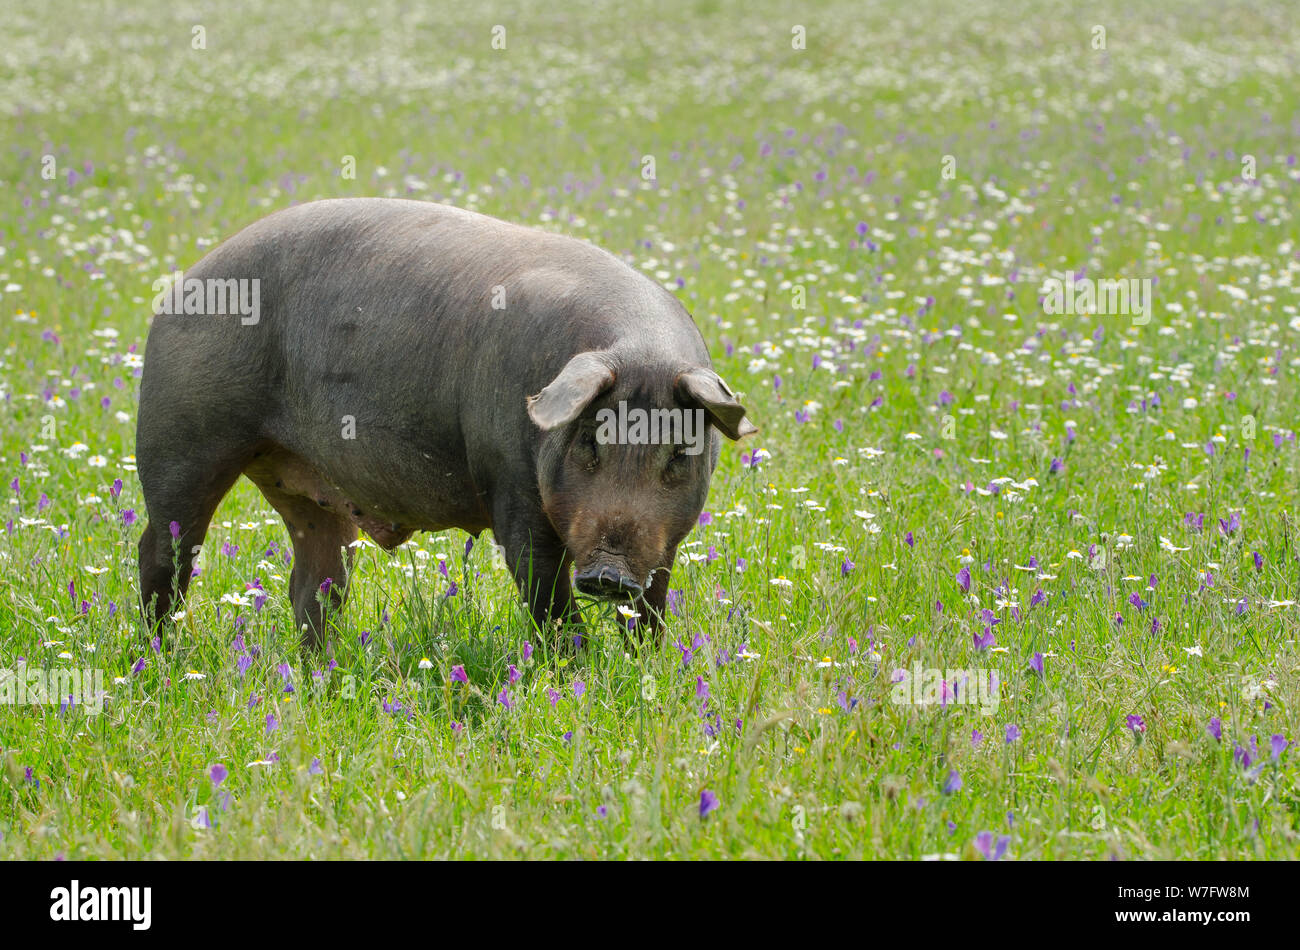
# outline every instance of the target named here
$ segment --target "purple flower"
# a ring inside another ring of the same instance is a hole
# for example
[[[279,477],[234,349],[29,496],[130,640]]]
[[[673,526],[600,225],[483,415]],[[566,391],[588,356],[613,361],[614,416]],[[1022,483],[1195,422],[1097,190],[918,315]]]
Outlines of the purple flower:
[[[525,641],[521,652],[522,660],[523,662],[527,662],[531,657],[534,651],[533,645],[529,641]]]
[[[217,763],[212,766],[209,775],[211,781],[214,787],[220,786],[228,776],[228,769],[222,763]]]
[[[943,795],[950,795],[954,794],[962,788],[963,782],[957,771],[950,772],[942,789]]]
[[[850,560],[845,558],[841,566],[841,571],[842,577],[847,577],[850,572],[856,567],[855,563]]]
[[[548,687],[546,693],[547,697],[554,709],[562,695],[552,687]]]
[[[1021,731],[1017,725],[1013,724],[1007,724],[1005,731],[1005,741],[1008,745],[1019,739],[1021,735]]]
[[[320,759],[317,757],[312,760],[308,768],[308,774],[313,775],[319,775],[324,773],[324,771]]]
[[[720,802],[714,792],[708,789],[704,789],[701,793],[699,805],[699,816],[702,820],[710,813],[719,807]]]
[[[1041,676],[1044,671],[1043,656],[1041,652],[1036,652],[1030,660],[1029,665],[1030,669]]]
[[[458,665],[453,666],[450,676],[452,682],[468,683],[468,677],[463,665]]]
[[[1128,599],[1128,602],[1139,610],[1143,610],[1150,605],[1149,602],[1143,600],[1138,592],[1134,591]]]
[[[1249,750],[1238,743],[1234,743],[1234,761],[1244,770],[1248,769],[1258,756],[1256,738],[1252,736]]]
[[[978,834],[975,841],[975,846],[986,859],[996,861],[1003,857],[1009,844],[1010,837],[1005,835],[998,838],[995,847],[992,831],[983,831]]]
[[[1264,561],[1261,555],[1258,551],[1253,551],[1252,555],[1255,568],[1258,571],[1262,570]]]
[[[1126,718],[1126,723],[1127,727],[1135,736],[1141,733],[1145,733],[1147,728],[1144,720],[1142,716],[1137,714],[1129,714]]]
[[[1049,468],[1049,473],[1054,475],[1060,473],[1065,467],[1062,459],[1058,457],[1054,457],[1051,462]]]
[[[995,645],[996,641],[991,627],[985,625],[982,634],[973,634],[974,648],[981,651]]]
[[[968,567],[964,566],[956,573],[955,579],[957,584],[961,587],[963,591],[968,593],[971,585],[971,574]]]
[[[514,704],[509,695],[506,687],[503,687],[500,693],[497,697],[497,701],[507,710],[512,709]]]
[[[508,670],[508,681],[510,685],[516,684],[522,676],[522,674],[514,664],[510,664]]]
[[[586,684],[580,679],[575,679],[572,686],[575,699],[580,699],[586,691]]]
[[[1275,734],[1270,738],[1271,756],[1274,762],[1278,761],[1283,752],[1287,749],[1290,743],[1280,734]]]
[[[266,726],[266,731],[268,734],[276,730],[279,724],[277,719],[273,713],[268,713],[265,720]]]
[[[977,748],[982,742],[984,738],[981,732],[976,729],[972,729],[971,740],[970,740],[972,749]]]
[[[1217,741],[1222,742],[1222,725],[1221,720],[1217,717],[1213,717],[1209,722],[1207,726],[1207,732]]]

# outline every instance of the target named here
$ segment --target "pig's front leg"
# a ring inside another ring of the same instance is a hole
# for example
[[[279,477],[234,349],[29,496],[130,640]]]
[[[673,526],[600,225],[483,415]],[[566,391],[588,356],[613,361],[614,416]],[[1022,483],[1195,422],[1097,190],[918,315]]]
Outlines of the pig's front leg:
[[[552,632],[551,622],[558,622],[562,625],[582,623],[582,618],[573,597],[569,576],[571,562],[558,535],[546,520],[516,509],[503,512],[495,521],[493,532],[502,548],[506,562],[538,628],[549,636]]]
[[[655,570],[651,583],[638,606],[642,616],[638,621],[637,630],[642,636],[649,637],[657,642],[662,640],[663,634],[662,626],[666,615],[666,603],[671,569],[676,557],[676,545],[667,554],[664,565]]]

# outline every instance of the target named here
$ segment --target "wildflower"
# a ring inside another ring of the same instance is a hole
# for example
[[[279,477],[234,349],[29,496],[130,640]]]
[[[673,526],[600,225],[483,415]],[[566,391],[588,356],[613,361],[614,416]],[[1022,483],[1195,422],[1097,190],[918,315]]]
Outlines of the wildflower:
[[[718,808],[720,803],[715,793],[708,789],[704,789],[701,793],[699,805],[699,816],[702,820],[710,813]]]
[[[971,585],[971,574],[968,567],[964,566],[957,572],[955,577],[956,583],[961,587],[963,591],[968,593]]]
[[[992,831],[983,831],[978,834],[975,841],[976,848],[987,860],[996,861],[1003,857],[1009,845],[1010,837],[1005,835],[998,838],[995,846]]]

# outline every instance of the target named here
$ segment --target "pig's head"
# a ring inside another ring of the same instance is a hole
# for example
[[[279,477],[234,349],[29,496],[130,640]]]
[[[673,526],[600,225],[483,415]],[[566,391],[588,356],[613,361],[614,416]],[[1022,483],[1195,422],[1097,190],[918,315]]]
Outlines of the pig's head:
[[[526,402],[529,416],[543,432],[538,455],[538,481],[543,508],[574,562],[576,587],[582,594],[612,600],[639,599],[648,588],[656,571],[669,569],[671,553],[695,525],[706,501],[710,478],[718,460],[722,436],[735,440],[757,431],[733,393],[713,369],[697,365],[628,365],[607,351],[589,351],[574,356],[556,378]]]

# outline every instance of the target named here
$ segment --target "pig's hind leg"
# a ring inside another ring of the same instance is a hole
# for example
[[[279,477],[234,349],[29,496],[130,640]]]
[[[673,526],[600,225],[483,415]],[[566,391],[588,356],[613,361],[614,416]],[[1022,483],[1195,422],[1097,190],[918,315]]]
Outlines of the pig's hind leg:
[[[181,439],[166,438],[153,443],[142,439],[138,448],[139,472],[148,520],[138,546],[142,614],[147,627],[167,622],[178,600],[186,594],[193,572],[193,562],[202,544],[216,508],[238,478],[247,458],[245,453],[221,451],[209,445],[205,448]]]
[[[358,534],[355,524],[310,497],[288,493],[275,484],[275,480],[262,477],[260,472],[250,471],[249,476],[284,520],[293,548],[293,566],[290,579],[290,596],[296,625],[301,633],[304,646],[319,649],[325,645],[326,610],[337,611],[344,606],[354,551],[350,546]]]

